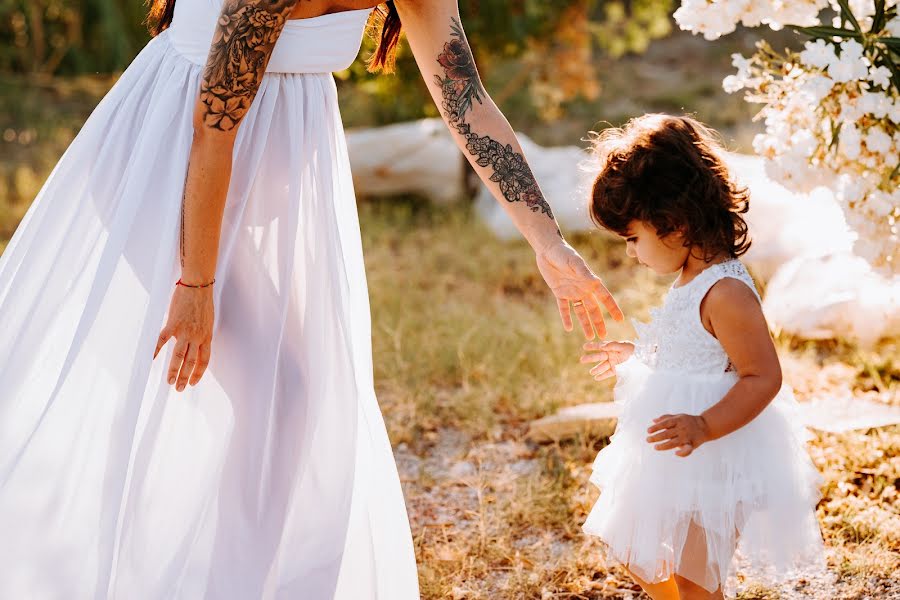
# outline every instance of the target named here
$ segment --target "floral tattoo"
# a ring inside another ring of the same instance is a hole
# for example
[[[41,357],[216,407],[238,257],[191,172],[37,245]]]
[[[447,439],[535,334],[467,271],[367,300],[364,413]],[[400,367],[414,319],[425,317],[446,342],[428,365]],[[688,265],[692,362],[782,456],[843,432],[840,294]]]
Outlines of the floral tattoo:
[[[200,91],[200,98],[204,105],[203,121],[206,126],[223,131],[229,131],[235,128],[247,112],[261,82],[266,65],[289,14],[297,0],[225,0],[216,27]]]
[[[467,151],[476,158],[476,164],[482,167],[492,167],[494,171],[489,180],[498,184],[505,199],[509,202],[524,202],[532,212],[541,212],[554,219],[551,208],[544,197],[523,155],[514,151],[510,144],[505,145],[487,136],[481,136],[471,130],[471,126],[465,122],[466,113],[472,109],[474,101],[481,104],[484,93],[470,48],[465,39],[461,24],[453,16],[451,26],[453,39],[445,43],[437,61],[444,70],[444,78],[436,74],[435,82],[442,90],[442,107],[452,127],[465,138]]]

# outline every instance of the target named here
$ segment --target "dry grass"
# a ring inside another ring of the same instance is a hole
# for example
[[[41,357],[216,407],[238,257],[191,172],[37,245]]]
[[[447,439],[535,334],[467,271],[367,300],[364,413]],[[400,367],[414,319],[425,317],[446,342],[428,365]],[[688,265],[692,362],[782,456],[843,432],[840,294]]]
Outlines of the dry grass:
[[[608,399],[611,385],[594,383],[578,363],[581,334],[564,332],[526,244],[498,242],[464,207],[426,208],[412,200],[366,203],[361,209],[373,308],[377,387],[404,481],[418,555],[423,599],[492,598],[516,599],[637,597],[639,591],[621,570],[603,564],[594,541],[580,534],[580,525],[597,495],[587,480],[591,461],[606,439],[582,439],[560,445],[534,446],[522,441],[527,422],[565,405]],[[743,587],[738,598],[888,598],[900,592],[895,583],[900,573],[900,511],[896,508],[900,468],[900,426],[843,434],[819,434],[809,448],[827,483],[817,512],[830,550],[829,565],[840,580],[827,592],[819,581],[799,582],[795,591]],[[898,401],[897,345],[887,343],[868,353],[843,343],[815,344],[784,338],[777,340],[788,378],[801,399],[841,391]],[[600,235],[574,236],[573,242],[607,282],[628,315],[644,319],[668,283],[622,259],[620,246]],[[612,324],[611,337],[630,336],[628,325]]]

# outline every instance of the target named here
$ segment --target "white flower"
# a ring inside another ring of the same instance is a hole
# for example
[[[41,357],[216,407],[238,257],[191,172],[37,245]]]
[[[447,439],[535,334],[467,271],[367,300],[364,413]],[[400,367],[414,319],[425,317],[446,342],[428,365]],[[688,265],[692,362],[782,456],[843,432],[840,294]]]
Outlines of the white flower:
[[[725,92],[729,93],[733,93],[743,89],[744,85],[742,79],[734,75],[730,75],[725,77],[723,81],[722,86]]]
[[[865,144],[867,149],[871,152],[886,155],[893,149],[893,139],[882,128],[873,126],[868,131],[865,138]]]
[[[750,77],[750,67],[752,63],[752,59],[743,57],[740,53],[731,53],[732,64],[738,71],[736,76],[742,79],[746,79]]]
[[[863,199],[866,194],[866,181],[862,178],[849,175],[843,175],[838,178],[835,193],[837,201],[845,205],[856,203]]]
[[[800,53],[801,62],[806,65],[822,69],[826,68],[838,59],[833,45],[825,42],[822,38],[814,41],[808,41],[804,46],[805,49]]]
[[[883,66],[879,66],[870,70],[869,79],[876,85],[885,89],[889,89],[891,78],[891,71],[887,68]]]
[[[833,87],[835,82],[827,76],[821,75],[815,75],[806,79],[800,86],[800,91],[806,95],[811,102],[818,104],[831,93]]]
[[[900,160],[900,95],[894,86],[889,68],[873,65],[858,41],[840,36],[807,42],[800,53],[786,51],[783,59],[761,50],[749,58],[734,53],[731,60],[737,72],[723,80],[723,88],[730,93],[744,89],[748,101],[763,105],[758,116],[764,120],[765,130],[753,139],[754,150],[764,158],[765,169],[772,179],[801,194],[821,185],[830,187],[844,210],[847,221],[860,239],[857,249],[876,267],[890,274],[900,273],[900,187],[888,177]],[[713,39],[733,30],[737,22],[749,27],[764,24],[775,30],[785,25],[811,25],[819,23],[819,13],[828,6],[839,9],[838,0],[683,0],[675,18],[681,27]],[[870,30],[876,8],[873,0],[848,0],[851,10],[865,31]],[[892,16],[880,34],[900,37],[900,17]],[[891,12],[900,0],[885,0],[885,8]]]
[[[889,113],[892,107],[892,100],[883,92],[864,92],[858,100],[857,105],[861,114],[870,114],[879,119],[886,117]]]
[[[890,121],[896,124],[900,124],[900,98],[895,97],[892,102],[887,114]]]
[[[795,151],[805,158],[809,157],[814,153],[818,146],[818,140],[812,131],[805,129],[801,129],[793,134],[791,137],[791,143],[794,151]]]
[[[866,113],[865,108],[862,103],[862,98],[851,98],[844,94],[840,96],[838,120],[845,123],[854,124]]]
[[[841,129],[839,135],[838,144],[840,152],[847,158],[851,160],[858,158],[861,151],[861,143],[862,139],[859,130],[851,124],[845,123]]]
[[[866,78],[868,74],[868,60],[862,56],[863,47],[859,43],[851,39],[841,43],[842,52],[839,58],[828,65],[828,75],[837,82],[844,82]]]

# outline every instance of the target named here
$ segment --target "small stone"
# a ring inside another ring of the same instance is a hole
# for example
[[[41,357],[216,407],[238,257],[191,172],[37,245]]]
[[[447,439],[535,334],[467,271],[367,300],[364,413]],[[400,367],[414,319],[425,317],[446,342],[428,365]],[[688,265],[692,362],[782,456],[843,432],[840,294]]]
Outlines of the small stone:
[[[558,441],[573,438],[579,435],[586,435],[594,437],[608,437],[614,432],[620,410],[619,406],[611,402],[583,404],[562,409],[553,415],[536,420],[531,423],[527,435],[528,439],[538,443]]]
[[[456,462],[449,470],[448,473],[449,478],[457,480],[462,480],[472,476],[475,472],[475,467],[470,463],[466,461]]]
[[[817,398],[810,401],[799,403],[801,417],[805,425],[814,429],[836,433],[886,426],[900,423],[900,407],[889,405],[859,397],[845,396]]]

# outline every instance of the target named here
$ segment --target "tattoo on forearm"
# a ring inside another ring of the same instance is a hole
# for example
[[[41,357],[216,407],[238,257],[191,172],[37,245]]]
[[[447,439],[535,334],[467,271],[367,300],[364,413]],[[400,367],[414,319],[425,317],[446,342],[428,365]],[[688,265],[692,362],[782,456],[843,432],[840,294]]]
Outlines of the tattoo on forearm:
[[[203,118],[205,126],[224,131],[229,131],[236,127],[248,110],[261,82],[270,55],[296,0],[225,0],[216,27],[201,87],[201,101],[205,104]]]
[[[467,140],[466,148],[480,167],[492,167],[494,172],[489,179],[498,184],[505,199],[509,202],[524,202],[534,213],[539,211],[554,219],[552,210],[542,193],[523,155],[517,152],[508,144],[504,145],[488,136],[481,136],[471,130],[471,126],[465,122],[466,113],[473,109],[473,102],[481,103],[484,94],[470,48],[465,39],[461,24],[454,16],[451,25],[452,39],[444,44],[444,48],[436,60],[444,70],[444,78],[436,74],[435,82],[442,90],[442,107],[451,125]]]

